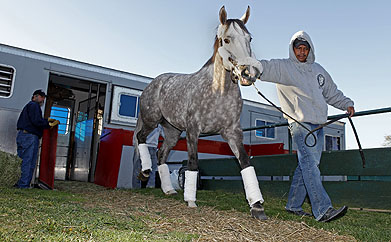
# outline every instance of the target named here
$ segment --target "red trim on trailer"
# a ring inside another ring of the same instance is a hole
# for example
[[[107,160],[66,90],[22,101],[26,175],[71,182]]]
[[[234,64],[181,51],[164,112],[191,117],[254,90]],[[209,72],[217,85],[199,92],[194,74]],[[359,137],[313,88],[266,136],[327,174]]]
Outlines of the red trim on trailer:
[[[204,153],[220,155],[229,155],[234,156],[227,142],[215,141],[211,140],[199,139],[198,144],[198,153]],[[284,143],[272,143],[270,144],[243,145],[250,156],[256,156],[263,155],[286,154],[287,151],[283,149]],[[173,149],[179,151],[187,151],[187,147],[186,140],[179,140],[177,144]]]
[[[122,149],[124,145],[129,146],[133,146],[133,131],[118,129],[105,128],[101,138],[97,163],[95,173],[94,183],[107,187],[116,188],[121,161]],[[229,146],[226,142],[216,141],[203,139],[199,139],[198,146],[198,152],[210,154],[234,156]],[[271,144],[267,144],[245,145],[245,148],[249,155],[254,156],[280,154],[285,154],[289,152],[283,149],[283,143],[273,143]],[[187,151],[186,139],[181,139],[173,149],[177,151]],[[158,146],[162,146],[160,142]]]

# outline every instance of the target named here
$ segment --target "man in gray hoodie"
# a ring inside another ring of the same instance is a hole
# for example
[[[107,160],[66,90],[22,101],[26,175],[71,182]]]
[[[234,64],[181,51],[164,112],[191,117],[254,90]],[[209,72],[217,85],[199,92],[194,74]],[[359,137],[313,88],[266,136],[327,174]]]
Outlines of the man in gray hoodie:
[[[345,215],[348,207],[344,206],[337,210],[333,208],[329,197],[322,184],[319,167],[324,141],[323,129],[319,129],[314,133],[316,140],[310,135],[306,143],[310,145],[316,143],[316,145],[312,147],[307,146],[304,140],[309,131],[299,125],[296,121],[301,123],[311,131],[327,121],[327,116],[328,104],[338,109],[346,111],[352,116],[355,113],[353,101],[347,97],[339,90],[326,70],[319,64],[315,62],[315,52],[313,44],[308,34],[303,31],[299,31],[293,35],[289,47],[289,59],[283,59],[261,60],[263,68],[263,72],[261,76],[262,81],[272,82],[277,83],[277,90],[282,110],[291,117],[284,115],[288,120],[290,130],[294,146],[297,150],[298,160],[298,164],[293,177],[288,197],[288,202],[285,208],[287,211],[300,216],[310,216],[312,215],[303,211],[302,206],[307,195],[308,195],[311,203],[312,213],[316,220],[326,222],[336,219]]]

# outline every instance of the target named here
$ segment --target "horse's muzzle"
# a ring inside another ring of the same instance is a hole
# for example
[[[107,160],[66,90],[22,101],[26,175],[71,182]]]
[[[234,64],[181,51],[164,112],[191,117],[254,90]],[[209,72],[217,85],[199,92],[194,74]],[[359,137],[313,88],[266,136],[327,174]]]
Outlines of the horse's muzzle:
[[[243,86],[248,86],[253,84],[260,76],[260,72],[257,68],[250,66],[242,66],[240,76],[240,84]]]

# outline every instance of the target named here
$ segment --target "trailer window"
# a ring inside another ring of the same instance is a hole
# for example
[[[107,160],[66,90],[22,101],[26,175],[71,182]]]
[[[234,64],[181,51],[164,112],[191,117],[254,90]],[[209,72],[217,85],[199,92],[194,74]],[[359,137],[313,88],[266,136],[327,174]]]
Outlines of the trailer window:
[[[111,105],[110,123],[113,123],[123,125],[133,126],[136,124],[139,112],[139,98],[141,95],[142,91],[126,87],[118,86],[113,86],[113,97]]]
[[[274,127],[272,128],[268,128],[258,129],[255,131],[255,135],[256,137],[269,138],[274,139],[275,137],[275,129]],[[256,126],[262,126],[274,124],[274,122],[270,122],[263,120],[256,119]]]
[[[15,79],[15,68],[13,68],[13,67],[0,64],[0,98],[7,98],[11,96],[12,95],[14,79]]]
[[[137,96],[129,95],[125,94],[121,94],[120,97],[120,101],[119,114],[122,116],[137,118],[138,116],[139,107],[139,103],[138,101],[139,97]]]
[[[68,134],[69,130],[70,120],[70,116],[71,110],[68,108],[53,106],[51,109],[50,118],[55,119],[60,121],[60,123],[58,129],[58,133],[60,134],[64,134],[64,135]]]
[[[325,150],[328,151],[337,150],[341,150],[341,142],[340,137],[335,136],[325,135]]]
[[[75,128],[75,138],[76,138],[84,142],[88,136],[90,139],[93,135],[92,133],[93,127],[92,129],[93,123],[93,119],[87,119],[89,120],[84,120],[80,122],[77,122]]]

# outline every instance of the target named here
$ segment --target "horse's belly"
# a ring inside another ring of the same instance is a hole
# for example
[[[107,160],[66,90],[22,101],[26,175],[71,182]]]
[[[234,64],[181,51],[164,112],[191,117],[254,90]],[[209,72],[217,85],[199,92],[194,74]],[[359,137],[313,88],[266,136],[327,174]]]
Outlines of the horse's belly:
[[[183,131],[186,130],[187,122],[185,118],[184,112],[176,109],[174,108],[162,108],[161,111],[164,118],[172,125],[178,129]]]
[[[203,119],[203,121],[201,125],[201,133],[220,133],[223,129],[227,127],[227,122],[224,122],[227,120],[217,119]]]

